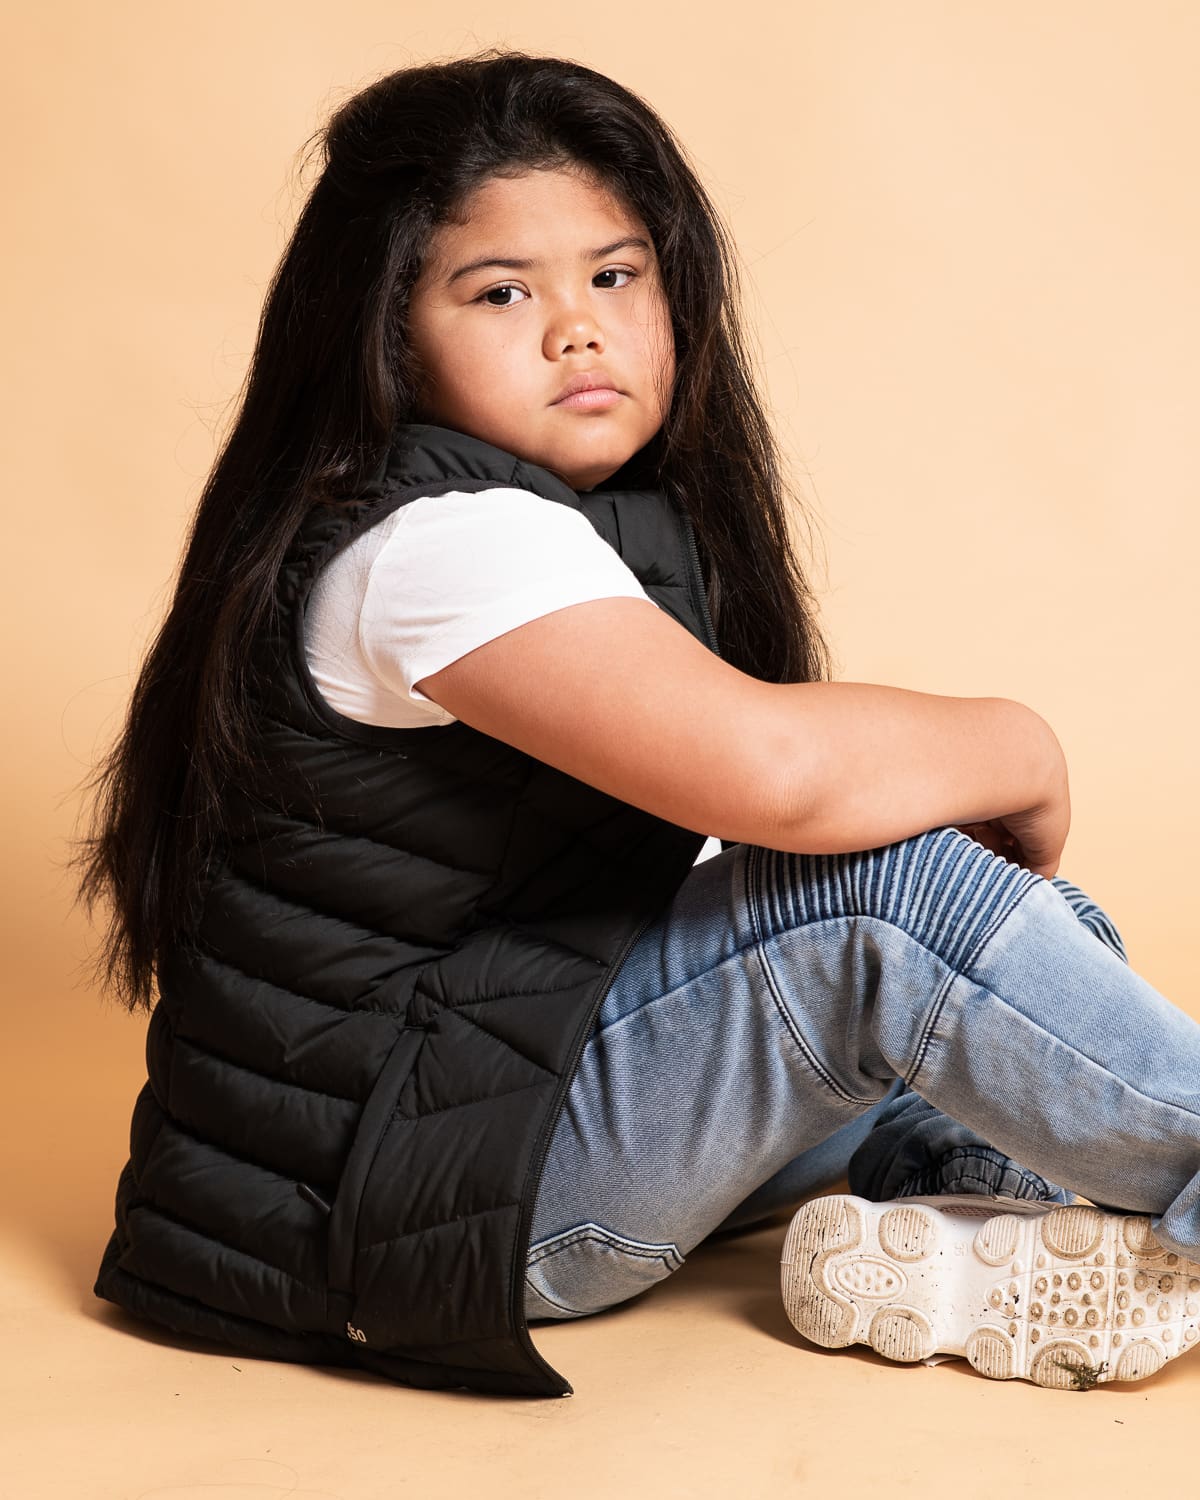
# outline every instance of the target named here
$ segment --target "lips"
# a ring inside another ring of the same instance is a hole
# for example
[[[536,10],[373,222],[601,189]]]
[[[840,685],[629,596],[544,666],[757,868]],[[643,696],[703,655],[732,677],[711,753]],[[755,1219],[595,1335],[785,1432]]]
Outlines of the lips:
[[[596,373],[585,373],[573,377],[562,389],[552,404],[556,404],[580,392],[596,390],[606,390],[615,392],[616,388],[610,379]]]

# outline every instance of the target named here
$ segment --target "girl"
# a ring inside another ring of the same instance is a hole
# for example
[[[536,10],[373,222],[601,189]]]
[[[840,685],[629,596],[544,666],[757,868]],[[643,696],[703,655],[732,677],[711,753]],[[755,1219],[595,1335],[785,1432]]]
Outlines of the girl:
[[[1111,921],[1057,870],[1070,820],[1066,765],[1052,729],[1021,703],[832,682],[812,599],[790,544],[778,455],[748,369],[729,240],[680,146],[643,100],[570,61],[492,51],[389,75],[341,106],[322,134],[324,165],[269,290],[240,412],[201,497],[170,610],[137,681],[123,734],[96,775],[95,823],[79,851],[82,896],[112,903],[101,973],[130,1007],[150,1010],[146,1070],[95,1292],[148,1319],[273,1358],[356,1364],[402,1382],[548,1396],[572,1389],[533,1349],[527,1321],[599,1312],[666,1278],[704,1238],[787,1209],[848,1173],[850,1191],[800,1206],[783,1246],[784,1305],[802,1335],[830,1346],[865,1341],[895,1360],[964,1353],[982,1373],[1063,1386],[1145,1376],[1196,1341],[1200,1318],[1200,1029],[1129,969]]]

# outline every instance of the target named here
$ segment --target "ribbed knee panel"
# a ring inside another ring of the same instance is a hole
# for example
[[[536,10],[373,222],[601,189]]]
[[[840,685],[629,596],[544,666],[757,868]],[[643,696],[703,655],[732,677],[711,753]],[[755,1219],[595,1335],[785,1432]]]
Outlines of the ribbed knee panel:
[[[760,848],[748,871],[749,884],[756,885],[761,916],[773,933],[836,917],[870,916],[897,926],[957,972],[964,972],[982,946],[1024,895],[1044,878],[1002,858],[953,827],[943,827],[871,850],[825,855],[800,854]]]

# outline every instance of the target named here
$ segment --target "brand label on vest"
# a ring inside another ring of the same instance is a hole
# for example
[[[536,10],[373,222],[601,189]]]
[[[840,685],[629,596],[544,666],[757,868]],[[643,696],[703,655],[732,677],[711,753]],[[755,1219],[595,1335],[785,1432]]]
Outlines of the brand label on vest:
[[[346,1327],[347,1336],[353,1340],[365,1343],[367,1342],[365,1333],[347,1320]]]

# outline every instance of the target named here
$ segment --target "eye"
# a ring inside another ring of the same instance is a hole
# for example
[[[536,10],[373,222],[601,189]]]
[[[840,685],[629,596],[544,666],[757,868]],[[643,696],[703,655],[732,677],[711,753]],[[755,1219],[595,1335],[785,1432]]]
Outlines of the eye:
[[[482,303],[493,295],[499,293],[520,291],[520,288],[511,284],[506,284],[496,287],[492,287],[473,300],[478,303]],[[489,302],[485,305],[502,308],[515,305],[511,302]]]
[[[505,283],[488,289],[475,298],[473,302],[501,309],[518,305],[513,301],[497,302],[487,301],[495,294],[520,291],[524,296],[523,288],[511,283]],[[623,276],[635,279],[639,273],[629,268],[618,268],[610,267],[596,273],[593,280],[600,277]],[[621,290],[624,286],[608,286],[600,288],[606,290]],[[628,281],[622,285],[629,285]]]

